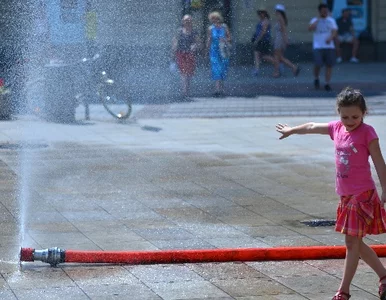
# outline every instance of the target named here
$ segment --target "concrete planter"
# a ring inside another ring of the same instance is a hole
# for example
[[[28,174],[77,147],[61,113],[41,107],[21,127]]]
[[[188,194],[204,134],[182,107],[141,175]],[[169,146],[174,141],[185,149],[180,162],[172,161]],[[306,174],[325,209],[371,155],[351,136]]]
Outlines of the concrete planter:
[[[12,106],[11,95],[8,93],[3,93],[5,94],[0,94],[0,120],[7,120],[11,119],[12,115]]]

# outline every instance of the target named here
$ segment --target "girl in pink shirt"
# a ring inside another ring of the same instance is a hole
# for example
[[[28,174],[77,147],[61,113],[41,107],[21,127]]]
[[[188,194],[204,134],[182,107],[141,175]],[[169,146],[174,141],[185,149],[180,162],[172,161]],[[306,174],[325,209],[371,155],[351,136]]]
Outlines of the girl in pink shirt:
[[[335,230],[345,234],[346,254],[343,277],[338,291],[332,299],[337,300],[345,300],[350,298],[349,290],[351,282],[355,274],[360,258],[370,266],[379,276],[379,295],[381,300],[386,300],[386,270],[374,250],[363,242],[363,237],[367,234],[380,234],[386,232],[386,213],[384,207],[386,199],[386,165],[379,144],[378,137],[373,127],[363,122],[364,117],[367,112],[366,102],[361,92],[348,87],[342,90],[337,97],[337,110],[341,120],[327,123],[308,123],[293,127],[282,124],[276,124],[276,130],[283,135],[279,139],[284,139],[293,134],[328,134],[334,142],[335,150],[336,176],[336,191],[340,198],[337,210],[337,217]],[[373,162],[382,187],[381,199],[379,197],[371,173],[369,161],[370,155]]]

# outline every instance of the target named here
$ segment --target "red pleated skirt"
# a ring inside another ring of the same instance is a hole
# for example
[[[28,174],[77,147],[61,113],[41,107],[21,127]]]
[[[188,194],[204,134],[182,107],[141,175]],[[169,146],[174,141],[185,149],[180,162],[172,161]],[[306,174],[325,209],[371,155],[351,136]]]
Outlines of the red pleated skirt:
[[[380,234],[386,232],[386,213],[384,208],[381,204],[380,199],[376,190],[369,190],[358,195],[342,196],[340,197],[340,201],[337,210],[337,216],[335,228],[336,231],[352,236],[363,237],[369,234]]]

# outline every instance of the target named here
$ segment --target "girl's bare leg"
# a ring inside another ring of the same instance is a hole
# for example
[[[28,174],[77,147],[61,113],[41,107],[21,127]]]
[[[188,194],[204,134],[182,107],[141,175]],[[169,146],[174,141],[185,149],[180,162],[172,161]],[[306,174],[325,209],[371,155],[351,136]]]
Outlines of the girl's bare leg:
[[[223,85],[222,80],[216,80],[215,87],[215,93],[221,94],[223,91]]]
[[[274,70],[274,72],[272,76],[274,77],[278,77],[280,76],[280,72],[276,72],[276,68],[280,67],[279,66],[279,63],[276,58],[277,57],[269,55],[265,55],[262,57],[264,61],[266,61],[272,64],[273,64],[275,72]]]
[[[282,56],[280,60],[287,66],[292,69],[293,72],[295,73],[298,67],[295,65],[289,60],[283,56]]]
[[[275,58],[274,67],[274,72],[273,76],[276,77],[280,76],[280,62],[282,58],[282,54],[280,50],[281,49],[275,49],[274,52],[274,60]]]
[[[361,240],[359,251],[360,251],[360,256],[363,261],[373,269],[380,278],[384,276],[386,276],[386,269],[381,262],[375,251]],[[386,279],[382,281],[386,283]]]
[[[182,92],[184,97],[188,97],[189,95],[190,84],[190,80],[189,76],[185,75],[182,75]]]
[[[317,65],[314,65],[314,69],[313,71],[315,79],[319,79],[319,78],[321,67]]]
[[[325,73],[325,80],[326,84],[329,84],[332,76],[332,66],[326,66]]]
[[[275,60],[274,56],[266,55],[264,55],[263,57],[263,61],[264,60],[273,64],[274,65],[276,60]]]
[[[278,49],[274,51],[276,52],[277,50],[277,54],[279,58],[279,63],[282,62],[287,66],[292,69],[293,73],[295,74],[297,70],[298,66],[294,64],[288,59],[284,57],[283,49]]]
[[[344,271],[342,280],[339,289],[340,290],[346,293],[349,293],[351,283],[354,276],[356,272],[359,260],[360,248],[362,240],[360,237],[356,237],[347,235],[345,236],[346,252],[346,256],[344,266]]]

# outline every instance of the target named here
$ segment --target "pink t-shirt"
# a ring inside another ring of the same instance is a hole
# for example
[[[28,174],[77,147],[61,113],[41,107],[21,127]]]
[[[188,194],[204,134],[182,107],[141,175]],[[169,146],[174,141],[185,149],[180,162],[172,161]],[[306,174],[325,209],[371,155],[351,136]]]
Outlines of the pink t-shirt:
[[[336,176],[336,191],[338,195],[350,195],[359,194],[367,190],[375,189],[375,184],[371,174],[371,170],[369,160],[369,143],[373,140],[378,138],[374,128],[367,124],[363,123],[351,132],[347,132],[341,121],[333,121],[328,123],[328,128],[331,139],[334,140],[335,150]]]

